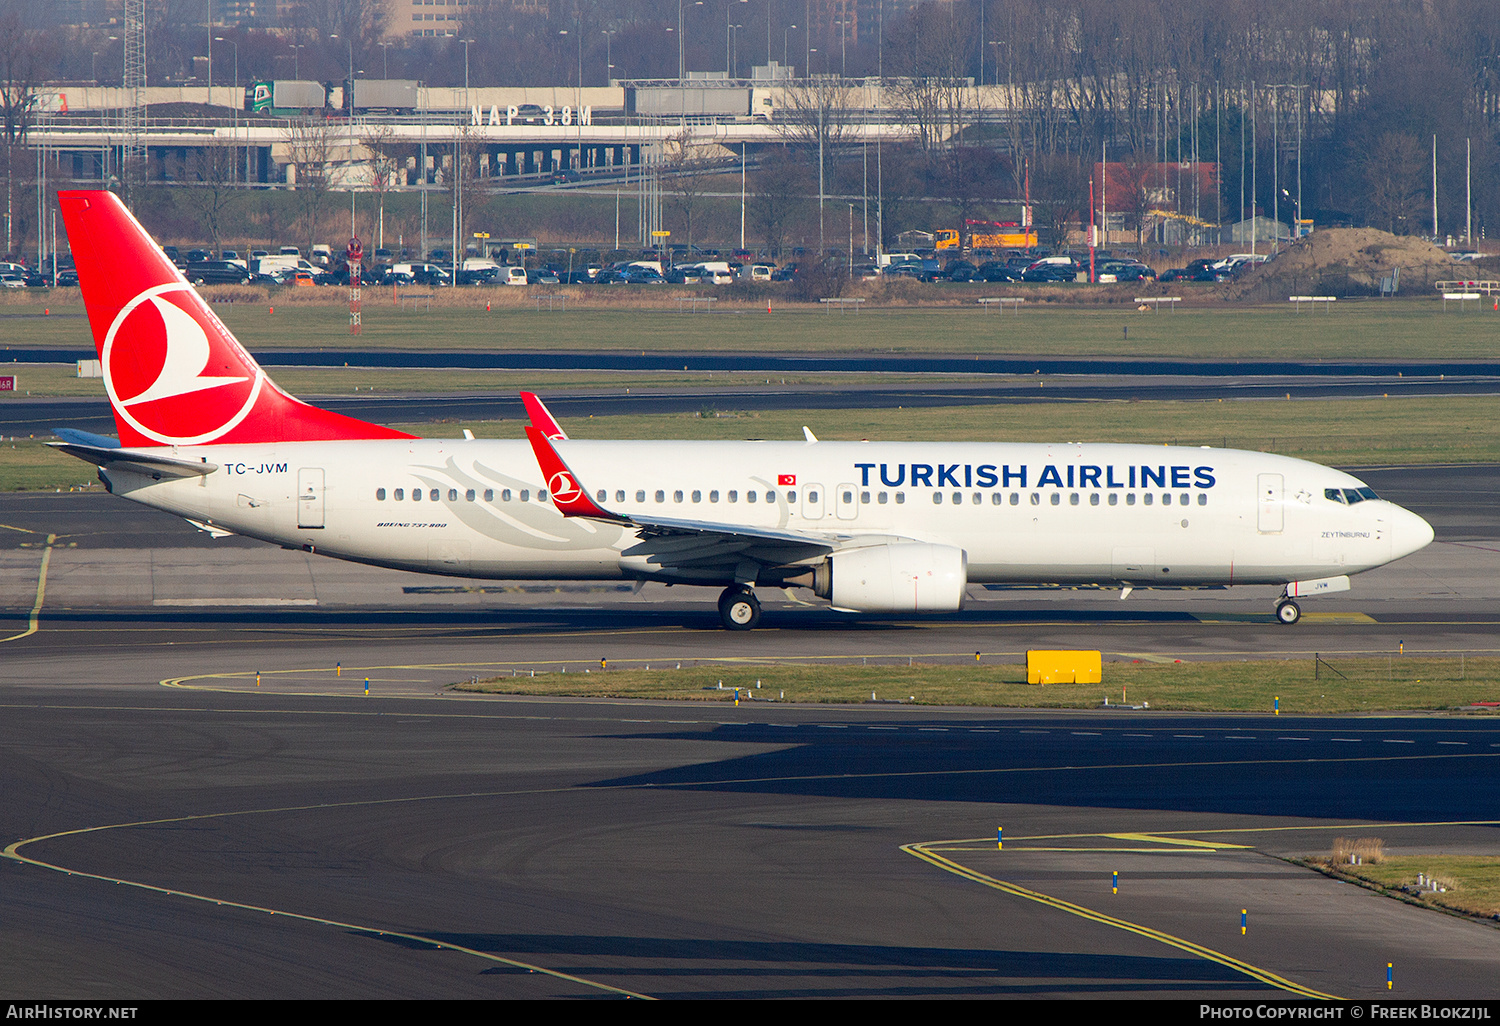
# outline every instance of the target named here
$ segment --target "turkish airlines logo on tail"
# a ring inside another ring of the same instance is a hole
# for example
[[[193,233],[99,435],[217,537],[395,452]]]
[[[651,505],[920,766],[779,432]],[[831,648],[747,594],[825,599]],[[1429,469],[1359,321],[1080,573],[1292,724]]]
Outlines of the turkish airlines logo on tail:
[[[265,378],[259,366],[249,365],[215,333],[211,338],[196,309],[172,301],[171,292],[192,293],[190,284],[175,281],[144,290],[123,307],[110,326],[100,355],[107,392],[119,416],[144,436],[165,444],[189,445],[210,443],[228,433],[248,415],[260,394]]]
[[[583,496],[582,490],[567,471],[559,471],[549,478],[548,486],[557,502],[566,503],[575,502]]]

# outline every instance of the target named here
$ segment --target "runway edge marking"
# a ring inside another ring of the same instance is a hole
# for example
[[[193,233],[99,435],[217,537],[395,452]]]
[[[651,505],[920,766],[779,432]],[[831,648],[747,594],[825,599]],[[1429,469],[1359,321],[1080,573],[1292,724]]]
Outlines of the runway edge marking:
[[[651,996],[537,965],[523,962],[461,945],[416,934],[367,926],[306,914],[275,909],[132,880],[67,868],[22,855],[18,849],[31,844],[71,836],[116,829],[176,823],[254,813],[211,813],[209,814],[105,825],[58,832],[14,841],[0,852],[0,856],[22,863],[82,878],[131,887],[158,894],[212,904],[216,906],[274,915],[319,925],[324,925],[379,937],[390,937],[420,943],[547,976],[629,998],[657,1000]],[[385,804],[356,802],[335,804],[348,805]],[[299,808],[328,808],[324,805]],[[252,810],[258,812],[290,810]]]
[[[1324,1000],[1342,1000],[1339,996],[1316,991],[1236,958],[1173,935],[1101,913],[1079,905],[991,877],[929,851],[928,845],[956,842],[926,842],[902,845],[901,850],[946,871],[982,885],[1095,922],[1142,936],[1238,971],[1258,981],[1303,997]]]

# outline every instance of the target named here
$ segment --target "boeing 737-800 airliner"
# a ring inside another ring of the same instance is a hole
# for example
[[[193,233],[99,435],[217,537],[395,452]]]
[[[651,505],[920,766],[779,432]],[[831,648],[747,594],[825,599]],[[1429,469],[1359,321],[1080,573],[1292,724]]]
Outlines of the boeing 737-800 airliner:
[[[215,534],[237,534],[381,567],[476,578],[658,581],[723,588],[718,607],[725,627],[748,630],[760,620],[755,586],[806,586],[844,611],[940,612],[960,609],[969,583],[1091,583],[1120,587],[1221,584],[1282,585],[1276,616],[1295,624],[1301,596],[1347,590],[1349,577],[1419,550],[1434,538],[1429,524],[1345,473],[1305,461],[1249,451],[1108,444],[1057,444],[822,442],[700,442],[570,440],[534,394],[522,393],[531,418],[527,441],[424,439],[312,407],[282,392],[246,352],[113,193],[71,190],[58,195],[119,435],[118,439],[59,429],[60,449],[95,464],[110,493],[176,514]]]

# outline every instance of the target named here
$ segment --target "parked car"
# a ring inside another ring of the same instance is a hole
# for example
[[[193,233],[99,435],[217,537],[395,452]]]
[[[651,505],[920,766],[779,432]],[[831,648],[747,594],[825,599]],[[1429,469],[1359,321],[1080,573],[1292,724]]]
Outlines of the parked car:
[[[1098,282],[1134,282],[1155,280],[1155,274],[1148,266],[1131,261],[1112,261],[1104,261],[1096,266],[1096,273]]]
[[[942,272],[942,278],[948,281],[957,283],[974,281],[978,277],[975,265],[966,259],[957,259],[949,262]]]
[[[184,276],[195,285],[214,284],[247,284],[250,280],[251,276],[247,269],[235,261],[205,259],[189,262],[184,271]]]
[[[500,268],[495,267],[460,270],[457,281],[458,285],[493,285],[498,283]]]
[[[561,283],[558,274],[550,268],[541,268],[526,271],[527,284],[536,285],[556,285]]]
[[[1022,280],[1026,282],[1041,283],[1071,282],[1075,280],[1078,270],[1071,258],[1052,257],[1037,261],[1028,267],[1022,275]]]
[[[1016,270],[1004,263],[997,261],[989,261],[979,266],[976,270],[976,277],[980,280],[990,283],[1012,282],[1021,281],[1021,272],[1025,269]]]

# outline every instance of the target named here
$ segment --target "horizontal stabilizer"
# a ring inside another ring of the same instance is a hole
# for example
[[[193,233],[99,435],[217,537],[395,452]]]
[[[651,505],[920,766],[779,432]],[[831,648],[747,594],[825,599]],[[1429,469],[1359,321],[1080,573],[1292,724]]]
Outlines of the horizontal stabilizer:
[[[79,445],[107,449],[113,449],[120,448],[121,444],[117,438],[106,436],[71,428],[54,428],[52,434],[66,442]]]
[[[48,444],[55,449],[100,467],[115,466],[157,478],[164,476],[179,478],[208,475],[217,471],[220,465],[201,460],[197,461],[164,456],[116,447],[92,446],[65,441]]]

